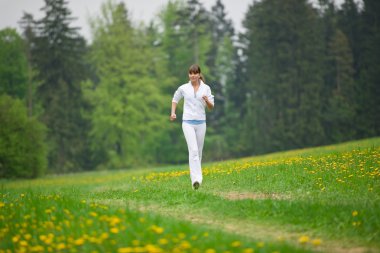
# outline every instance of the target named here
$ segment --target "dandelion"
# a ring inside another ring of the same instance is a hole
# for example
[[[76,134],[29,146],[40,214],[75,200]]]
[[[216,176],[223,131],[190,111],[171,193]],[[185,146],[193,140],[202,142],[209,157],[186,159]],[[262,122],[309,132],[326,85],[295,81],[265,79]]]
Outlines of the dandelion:
[[[235,241],[231,243],[231,246],[234,247],[240,247],[241,246],[241,242],[239,241]]]
[[[180,244],[180,248],[183,249],[187,249],[191,248],[191,244],[189,242],[185,241],[184,241]]]
[[[317,246],[321,245],[322,242],[321,239],[313,239],[311,242],[312,245]]]
[[[79,246],[84,244],[85,240],[83,238],[79,238],[75,240],[74,243],[75,245]]]
[[[160,238],[162,239],[159,239],[158,243],[162,245],[164,245],[168,244],[168,240],[164,238]]]
[[[356,210],[352,212],[352,216],[354,217],[358,215],[359,214],[358,211],[357,212]]]
[[[12,238],[12,242],[16,243],[17,242],[19,241],[20,237],[21,236],[17,235]]]
[[[302,244],[308,243],[307,242],[311,239],[307,236],[303,235],[304,236],[299,237],[298,242]]]
[[[19,242],[20,246],[26,247],[27,245],[28,247],[28,242],[24,240],[23,240]]]
[[[117,228],[111,228],[110,231],[111,233],[115,234],[119,233],[119,229]]]
[[[204,252],[207,253],[215,253],[217,252],[213,249],[208,249]]]
[[[254,253],[254,249],[250,248],[247,248],[243,250],[243,253]]]
[[[150,253],[158,253],[163,252],[162,249],[154,245],[149,244],[145,246],[146,251]]]
[[[62,250],[66,248],[66,245],[63,243],[59,243],[56,247],[57,250]]]
[[[128,253],[135,252],[133,248],[129,247],[123,247],[125,248],[120,248],[118,249],[118,253]]]
[[[154,232],[158,234],[162,234],[164,230],[164,229],[158,226],[154,225],[152,227],[151,225],[151,230]]]

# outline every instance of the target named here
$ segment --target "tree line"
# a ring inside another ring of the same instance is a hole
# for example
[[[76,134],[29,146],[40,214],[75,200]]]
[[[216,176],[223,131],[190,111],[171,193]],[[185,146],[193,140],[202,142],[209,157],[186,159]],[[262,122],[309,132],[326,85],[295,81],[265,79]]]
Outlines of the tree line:
[[[339,7],[331,0],[320,0],[316,3],[305,0],[271,0],[253,1],[245,13],[242,33],[235,32],[222,0],[216,0],[210,11],[198,0],[170,0],[149,24],[137,24],[131,19],[126,4],[109,0],[103,3],[98,15],[90,18],[92,40],[87,42],[72,23],[74,19],[65,0],[45,0],[42,18],[37,20],[29,13],[25,13],[20,21],[21,33],[12,28],[0,30],[0,177],[36,177],[47,173],[62,173],[89,170],[109,170],[161,164],[187,163],[187,151],[179,121],[172,124],[169,120],[171,98],[177,87],[187,81],[187,68],[194,63],[199,64],[215,96],[215,109],[208,113],[205,160],[212,161],[298,148],[302,148],[376,136],[380,133],[380,115],[378,99],[380,91],[380,2],[373,0],[358,2],[347,0]]]

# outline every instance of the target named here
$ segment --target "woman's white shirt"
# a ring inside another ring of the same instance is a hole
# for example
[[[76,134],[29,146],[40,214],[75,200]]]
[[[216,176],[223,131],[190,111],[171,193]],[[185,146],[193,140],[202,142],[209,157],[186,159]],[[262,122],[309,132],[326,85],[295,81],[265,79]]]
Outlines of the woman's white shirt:
[[[208,106],[202,97],[207,96],[209,101],[214,105],[214,96],[212,95],[210,87],[204,83],[200,79],[200,85],[196,93],[191,83],[191,82],[181,85],[175,92],[173,97],[172,102],[178,103],[183,97],[184,100],[183,120],[206,120],[206,115],[205,108]]]

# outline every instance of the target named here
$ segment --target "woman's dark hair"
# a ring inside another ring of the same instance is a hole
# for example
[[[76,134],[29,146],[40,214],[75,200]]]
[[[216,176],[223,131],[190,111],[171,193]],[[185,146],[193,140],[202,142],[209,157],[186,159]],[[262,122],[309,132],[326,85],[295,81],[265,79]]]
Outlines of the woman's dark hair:
[[[201,72],[201,70],[199,66],[200,65],[194,64],[190,66],[188,72],[190,74],[200,74],[200,78],[205,84],[205,79]]]

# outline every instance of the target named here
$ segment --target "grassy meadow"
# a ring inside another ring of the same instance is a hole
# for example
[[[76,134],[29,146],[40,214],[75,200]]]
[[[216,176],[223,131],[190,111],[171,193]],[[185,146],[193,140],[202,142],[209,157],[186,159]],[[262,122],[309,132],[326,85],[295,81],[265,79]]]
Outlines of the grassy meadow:
[[[195,252],[339,252],[380,252],[380,137],[330,146],[297,150],[235,160],[203,164],[204,181],[199,190],[192,190],[187,165],[119,171],[104,171],[45,177],[41,179],[29,180],[0,181],[0,252]],[[212,152],[212,147],[205,146],[204,153]]]

